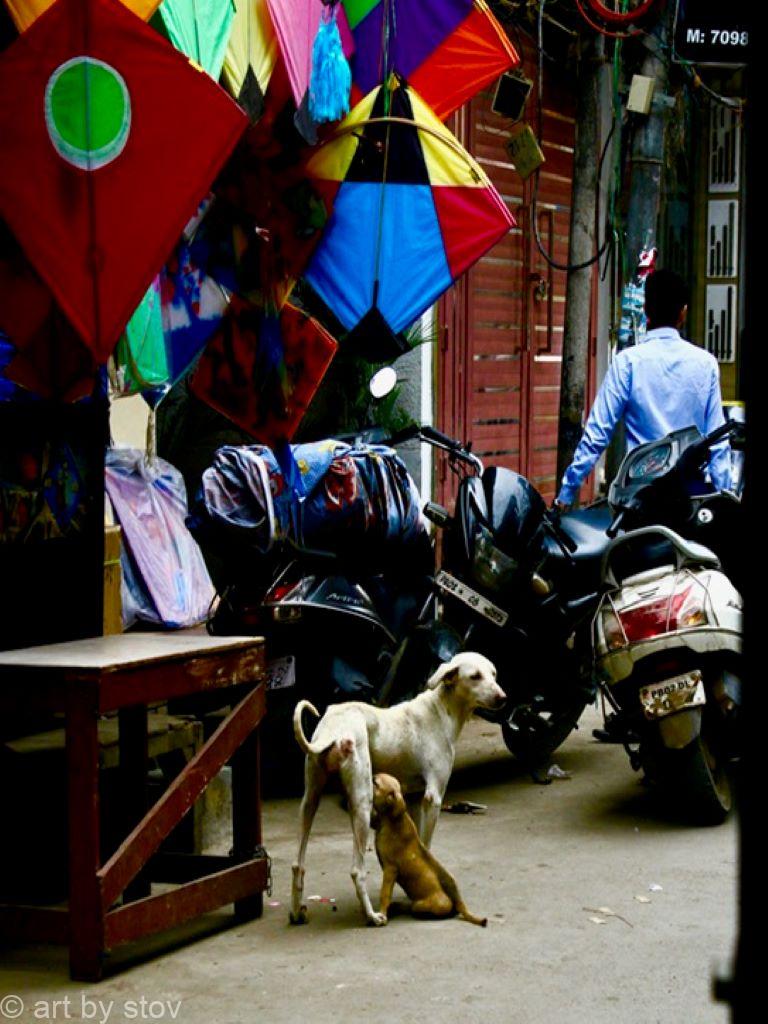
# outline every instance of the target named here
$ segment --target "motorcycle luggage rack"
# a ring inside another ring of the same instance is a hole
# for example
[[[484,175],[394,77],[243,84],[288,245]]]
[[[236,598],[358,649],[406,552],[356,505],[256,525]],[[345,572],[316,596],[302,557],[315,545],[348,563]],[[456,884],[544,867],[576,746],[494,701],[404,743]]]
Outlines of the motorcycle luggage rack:
[[[606,587],[619,588],[629,577],[617,578],[612,563],[614,555],[623,548],[641,538],[661,537],[670,543],[674,560],[674,568],[679,570],[687,566],[695,566],[701,568],[720,568],[720,561],[714,552],[702,545],[684,538],[665,526],[658,525],[650,527],[645,527],[625,533],[611,542],[603,555],[601,566],[601,578]]]

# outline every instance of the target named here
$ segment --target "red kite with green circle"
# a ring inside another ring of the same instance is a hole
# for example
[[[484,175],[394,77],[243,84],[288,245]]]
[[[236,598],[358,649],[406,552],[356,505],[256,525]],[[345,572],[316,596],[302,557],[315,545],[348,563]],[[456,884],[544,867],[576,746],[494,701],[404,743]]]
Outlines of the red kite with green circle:
[[[247,118],[219,86],[117,0],[58,0],[0,55],[0,137],[3,141],[3,159],[0,163],[0,212],[31,262],[98,361],[105,361],[151,281],[166,260],[182,230],[247,125]]]

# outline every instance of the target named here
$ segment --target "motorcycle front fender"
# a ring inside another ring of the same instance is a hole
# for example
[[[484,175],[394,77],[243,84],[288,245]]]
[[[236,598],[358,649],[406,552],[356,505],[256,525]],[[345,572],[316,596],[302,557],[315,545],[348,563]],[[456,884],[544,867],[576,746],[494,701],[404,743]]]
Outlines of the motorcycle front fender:
[[[680,750],[687,746],[697,738],[701,732],[703,707],[699,706],[674,713],[658,720],[657,724],[660,738],[664,747],[671,750]]]

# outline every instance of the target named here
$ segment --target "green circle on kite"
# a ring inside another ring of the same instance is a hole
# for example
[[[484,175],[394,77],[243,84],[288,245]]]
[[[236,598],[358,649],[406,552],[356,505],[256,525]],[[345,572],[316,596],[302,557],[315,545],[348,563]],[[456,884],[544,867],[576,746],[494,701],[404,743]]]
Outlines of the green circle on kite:
[[[114,68],[102,61],[90,57],[80,56],[61,64],[49,78],[45,93],[45,116],[49,137],[60,156],[74,166],[88,170],[95,170],[111,162],[123,151],[129,135],[131,122],[131,109],[130,96],[124,79]]]

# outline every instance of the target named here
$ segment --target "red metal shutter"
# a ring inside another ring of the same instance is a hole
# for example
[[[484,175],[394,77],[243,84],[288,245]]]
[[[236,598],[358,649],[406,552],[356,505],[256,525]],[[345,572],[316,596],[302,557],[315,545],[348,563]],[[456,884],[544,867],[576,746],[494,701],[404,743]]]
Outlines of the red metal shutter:
[[[524,183],[512,166],[506,148],[511,122],[491,111],[492,89],[477,96],[459,112],[453,127],[457,135],[483,167],[513,212],[518,225],[441,300],[439,314],[443,332],[438,373],[438,424],[445,432],[472,442],[475,451],[489,464],[506,466],[525,474],[547,499],[554,497],[561,359],[565,304],[566,273],[552,269],[537,248],[530,220],[533,180]],[[574,135],[574,99],[571,84],[558,82],[548,73],[545,82],[541,145],[547,160],[540,173],[537,213],[539,233],[543,246],[560,264],[567,261]],[[454,484],[439,459],[438,493],[442,501],[451,502]],[[536,130],[537,97],[535,87],[526,106],[528,120]],[[526,73],[535,80],[536,74],[529,54],[525,63]]]

